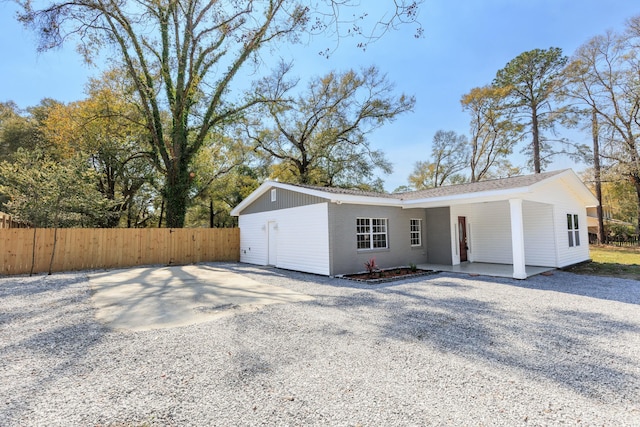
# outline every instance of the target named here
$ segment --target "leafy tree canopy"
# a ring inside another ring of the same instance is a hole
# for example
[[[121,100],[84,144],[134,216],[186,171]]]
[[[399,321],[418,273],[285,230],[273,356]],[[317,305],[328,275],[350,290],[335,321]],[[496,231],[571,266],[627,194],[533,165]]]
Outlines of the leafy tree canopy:
[[[58,104],[52,108],[43,123],[43,133],[59,158],[70,158],[76,156],[84,156],[96,172],[98,190],[108,199],[113,202],[113,214],[105,218],[104,226],[110,227],[117,226],[122,218],[127,212],[137,193],[143,185],[154,180],[156,175],[150,160],[150,146],[146,144],[147,134],[142,117],[134,101],[126,76],[119,69],[113,69],[104,73],[101,79],[92,79],[88,86],[88,98],[66,105]]]
[[[466,182],[467,178],[461,173],[468,165],[469,161],[469,148],[467,136],[459,135],[454,131],[448,131],[438,130],[434,136],[432,144],[431,156],[431,160],[427,161],[417,161],[408,179],[410,185],[417,190],[432,188],[450,184],[456,184]]]
[[[470,181],[474,182],[498,176],[505,176],[504,171],[514,169],[508,159],[521,136],[522,125],[513,121],[513,112],[505,106],[510,90],[506,88],[502,88],[491,86],[486,86],[473,89],[462,97],[461,102],[463,109],[470,114],[470,155],[469,159],[470,173]]]
[[[571,118],[572,110],[556,106],[553,102],[560,93],[562,85],[561,75],[567,60],[560,48],[552,47],[548,49],[536,49],[522,53],[507,63],[505,67],[497,72],[492,86],[508,90],[506,106],[513,116],[514,123],[522,124],[521,138],[525,139],[525,134],[531,133],[531,143],[527,145],[525,152],[530,153],[530,162],[535,173],[540,173],[545,165],[550,162],[552,156],[561,152],[571,155],[574,151],[561,150],[556,148],[553,139],[549,138],[549,133],[555,136],[555,125]],[[585,147],[579,145],[574,147],[580,156],[584,154]],[[568,140],[554,141],[569,144]]]
[[[640,89],[640,21],[640,15],[628,20],[626,30],[620,33],[610,32],[594,37],[578,48],[565,72],[566,86],[564,94],[580,104],[589,113],[586,117],[593,115],[598,128],[594,132],[599,138],[601,147],[600,154],[603,160],[603,168],[608,169],[607,175],[611,177],[611,171],[617,171],[618,179],[630,182],[635,190],[636,208],[636,233],[640,233]]]
[[[36,30],[40,37],[40,49],[54,48],[73,36],[79,43],[80,50],[89,61],[104,47],[110,47],[114,62],[126,69],[138,96],[155,165],[165,178],[164,192],[168,227],[183,227],[191,190],[191,164],[213,130],[220,134],[225,125],[237,119],[250,107],[263,100],[254,99],[234,100],[229,97],[233,82],[241,69],[260,62],[259,53],[282,42],[296,42],[302,34],[343,36],[345,32],[359,35],[363,46],[402,22],[416,22],[419,2],[399,0],[392,1],[393,11],[387,20],[376,20],[369,33],[361,24],[368,16],[355,0],[322,0],[318,2],[291,0],[254,1],[250,0],[174,0],[166,2],[151,0],[104,2],[100,0],[41,1],[17,0],[23,9],[19,19]],[[347,10],[355,12],[353,19],[344,19]]]
[[[110,214],[111,203],[96,189],[94,173],[82,157],[74,157],[62,161],[53,159],[37,150],[27,151],[19,148],[11,163],[5,161],[0,163],[0,191],[8,195],[10,200],[6,204],[10,212],[20,220],[29,222],[36,227],[88,227],[100,225],[103,219]]]
[[[372,149],[367,139],[370,132],[413,108],[415,101],[413,97],[393,94],[393,86],[375,66],[358,71],[350,70],[342,73],[334,72],[311,80],[304,91],[296,93],[298,79],[286,79],[292,65],[282,63],[275,74],[260,81],[255,88],[255,96],[261,96],[265,101],[246,125],[247,140],[260,152],[274,159],[271,176],[283,181],[317,185],[368,188],[379,188],[382,184],[373,177],[377,169],[387,173],[391,171],[391,166],[381,151]],[[266,102],[271,99],[278,102]]]

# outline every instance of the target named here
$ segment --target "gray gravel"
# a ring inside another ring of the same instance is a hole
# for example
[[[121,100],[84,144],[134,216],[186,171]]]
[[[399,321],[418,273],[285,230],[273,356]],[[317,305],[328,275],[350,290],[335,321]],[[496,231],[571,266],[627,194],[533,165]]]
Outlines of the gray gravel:
[[[269,305],[257,311],[233,314],[210,322],[181,328],[135,332],[109,330],[95,320],[86,272],[45,276],[0,278],[0,426],[123,426],[338,425],[342,426],[437,425],[640,425],[640,281],[589,277],[560,272],[523,281],[442,274],[374,286],[318,276],[235,264],[216,264],[244,274],[256,280],[285,287],[317,297],[311,302]]]

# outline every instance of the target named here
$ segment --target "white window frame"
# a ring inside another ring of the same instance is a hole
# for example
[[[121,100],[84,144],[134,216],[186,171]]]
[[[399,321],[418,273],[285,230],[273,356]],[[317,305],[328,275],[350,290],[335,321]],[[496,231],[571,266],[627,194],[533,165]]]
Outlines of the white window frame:
[[[411,247],[418,247],[422,246],[422,219],[416,218],[410,218],[410,243]]]
[[[277,191],[274,187],[274,189],[271,189],[270,196],[271,194],[271,202],[276,202],[277,198]]]
[[[375,250],[388,249],[389,245],[388,232],[388,218],[368,218],[358,217],[356,220],[356,246],[357,250]],[[384,246],[377,246],[382,240],[384,240]]]
[[[573,214],[567,213],[567,219],[568,241],[569,247],[576,247],[580,246],[580,236],[579,221],[579,217],[577,214]]]

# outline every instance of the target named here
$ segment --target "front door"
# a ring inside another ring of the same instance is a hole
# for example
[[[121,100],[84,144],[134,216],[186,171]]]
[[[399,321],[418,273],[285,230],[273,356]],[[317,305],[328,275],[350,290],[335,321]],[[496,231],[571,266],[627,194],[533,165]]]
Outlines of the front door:
[[[467,243],[466,222],[466,217],[460,216],[458,219],[458,228],[459,244],[460,262],[464,262],[467,261],[467,253],[468,247]]]
[[[275,266],[277,262],[277,223],[274,221],[268,221],[268,257],[267,264]]]

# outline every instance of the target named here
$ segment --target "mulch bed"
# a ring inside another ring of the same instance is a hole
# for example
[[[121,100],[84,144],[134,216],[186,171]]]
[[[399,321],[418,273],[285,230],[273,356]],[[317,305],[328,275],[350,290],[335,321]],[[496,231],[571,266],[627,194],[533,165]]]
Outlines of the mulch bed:
[[[361,273],[349,274],[336,276],[345,279],[372,284],[388,282],[398,280],[426,275],[435,274],[437,271],[419,269],[413,270],[407,267],[397,267],[399,268],[394,268],[378,270],[372,273],[365,272]]]

